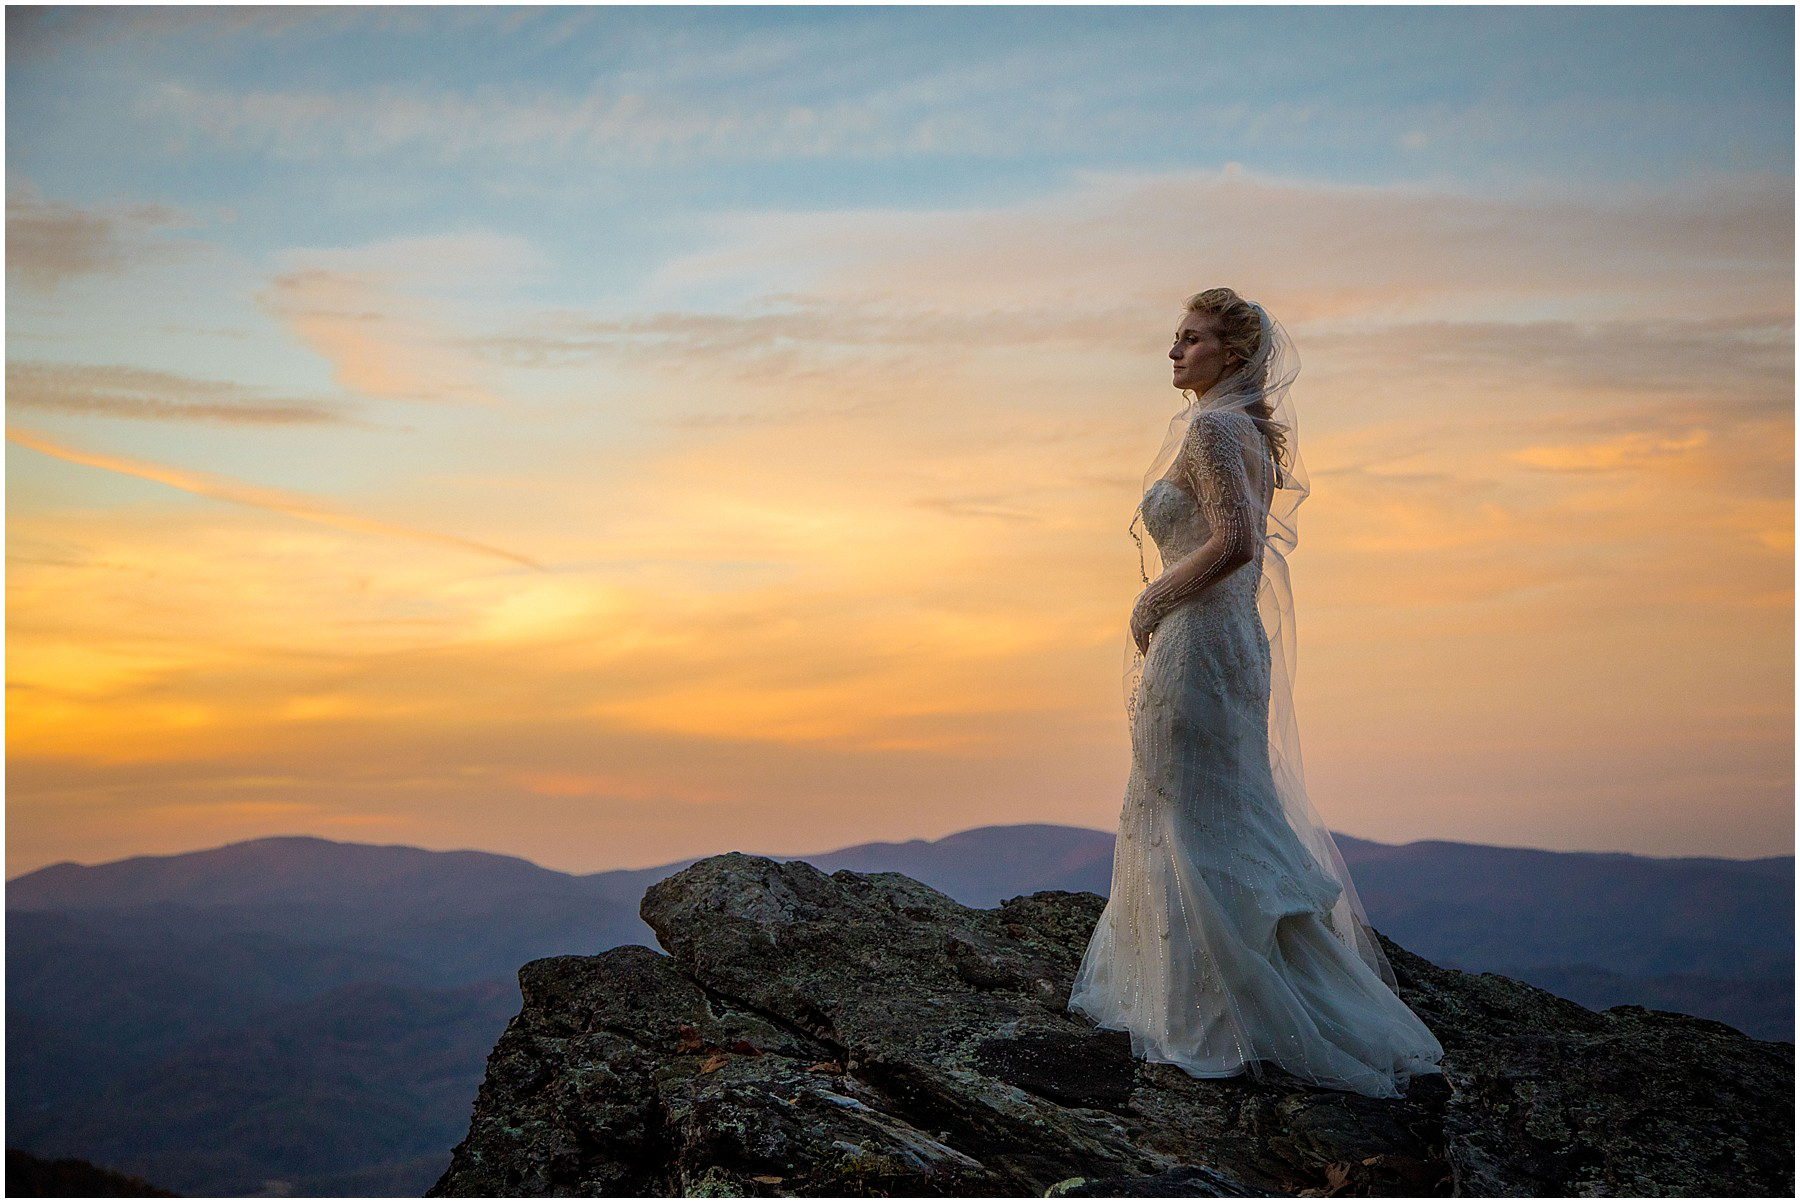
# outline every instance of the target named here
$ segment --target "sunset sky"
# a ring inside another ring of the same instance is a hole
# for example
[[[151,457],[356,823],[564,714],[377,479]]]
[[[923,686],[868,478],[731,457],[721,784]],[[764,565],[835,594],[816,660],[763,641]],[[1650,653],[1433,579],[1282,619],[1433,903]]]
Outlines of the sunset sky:
[[[581,872],[736,850],[794,854],[1021,821],[1114,827],[1129,755],[1119,677],[1138,564],[1126,527],[1176,395],[1164,356],[1186,294],[1223,283],[1261,301],[1288,326],[1305,367],[1293,394],[1312,487],[1292,562],[1299,628],[1298,714],[1313,802],[1333,829],[1366,838],[1749,857],[1793,852],[1793,10],[1786,8],[31,9],[7,11],[7,873],[282,834],[498,851]]]

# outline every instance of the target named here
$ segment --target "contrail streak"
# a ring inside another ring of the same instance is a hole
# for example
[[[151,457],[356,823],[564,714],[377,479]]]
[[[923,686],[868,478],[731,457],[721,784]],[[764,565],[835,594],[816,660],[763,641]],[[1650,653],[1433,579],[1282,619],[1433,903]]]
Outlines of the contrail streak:
[[[500,558],[544,572],[544,566],[528,557],[472,540],[386,522],[336,510],[309,498],[202,473],[121,456],[94,453],[64,446],[34,432],[10,425],[5,429],[8,441],[63,460],[152,481],[203,496],[284,514],[290,517],[340,529],[424,541]]]

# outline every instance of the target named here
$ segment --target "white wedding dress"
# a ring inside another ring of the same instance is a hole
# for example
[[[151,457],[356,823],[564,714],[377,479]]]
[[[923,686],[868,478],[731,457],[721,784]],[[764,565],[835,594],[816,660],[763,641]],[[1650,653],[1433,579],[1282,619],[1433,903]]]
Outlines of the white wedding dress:
[[[1271,646],[1257,608],[1265,541],[1259,539],[1257,557],[1179,604],[1153,630],[1131,719],[1132,760],[1115,850],[1110,898],[1086,951],[1068,1007],[1104,1027],[1127,1031],[1136,1057],[1176,1065],[1196,1077],[1263,1076],[1263,1062],[1319,1085],[1385,1097],[1404,1095],[1410,1076],[1437,1072],[1441,1044],[1383,979],[1392,972],[1357,919],[1353,893],[1325,828],[1300,823],[1284,804],[1277,778],[1293,772],[1270,757]],[[1238,412],[1199,414],[1189,441],[1186,480],[1199,482],[1199,498],[1175,479],[1157,479],[1144,498],[1142,521],[1166,564],[1175,564],[1205,542],[1215,525],[1243,520],[1260,531],[1271,493],[1268,479],[1249,479],[1257,455],[1239,456],[1245,439],[1259,438],[1249,416]]]

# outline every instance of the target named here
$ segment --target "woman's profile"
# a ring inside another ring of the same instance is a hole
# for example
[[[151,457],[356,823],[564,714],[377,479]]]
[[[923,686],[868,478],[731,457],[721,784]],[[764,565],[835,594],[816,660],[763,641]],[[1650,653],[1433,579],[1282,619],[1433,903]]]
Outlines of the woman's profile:
[[[1217,287],[1190,297],[1170,352],[1175,387],[1191,394],[1149,470],[1131,533],[1156,565],[1131,615],[1132,665],[1126,679],[1132,758],[1115,851],[1110,897],[1087,948],[1068,1007],[1104,1027],[1127,1031],[1136,1057],[1173,1064],[1198,1077],[1262,1076],[1267,1063],[1314,1084],[1388,1098],[1404,1094],[1411,1076],[1436,1072],[1443,1048],[1394,991],[1393,973],[1370,931],[1335,844],[1306,798],[1292,703],[1293,613],[1285,557],[1295,544],[1294,513],[1307,491],[1288,392],[1299,367],[1284,331],[1262,307]]]

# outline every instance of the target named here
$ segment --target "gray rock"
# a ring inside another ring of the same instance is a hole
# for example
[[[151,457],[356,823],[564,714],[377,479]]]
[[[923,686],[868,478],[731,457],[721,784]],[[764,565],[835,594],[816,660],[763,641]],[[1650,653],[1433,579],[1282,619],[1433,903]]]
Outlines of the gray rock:
[[[1493,974],[1471,975],[1441,968],[1383,941],[1401,981],[1401,994],[1447,1047],[1444,1068],[1454,1091],[1446,1109],[1444,1140],[1458,1190],[1462,1195],[1534,1197],[1789,1196],[1793,1195],[1793,1044],[1756,1041],[1719,1022],[1627,1005],[1597,1013],[1535,987]]]
[[[1598,1013],[1508,979],[1441,969],[1388,943],[1404,997],[1446,1044],[1445,1074],[1417,1078],[1406,1099],[1384,1100],[1310,1087],[1269,1066],[1258,1077],[1206,1080],[1132,1059],[1128,1037],[1064,1013],[1074,973],[1105,900],[1090,893],[1041,892],[975,911],[901,874],[822,873],[808,865],[732,853],[703,860],[649,888],[640,911],[671,956],[638,946],[531,962],[519,974],[525,1004],[492,1053],[469,1133],[432,1195],[1244,1197],[1266,1195],[1791,1195],[1793,1046],[1756,1042],[1718,1023],[1629,1007]]]

